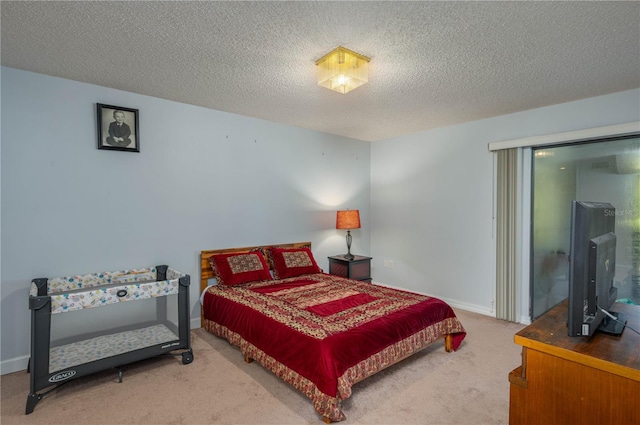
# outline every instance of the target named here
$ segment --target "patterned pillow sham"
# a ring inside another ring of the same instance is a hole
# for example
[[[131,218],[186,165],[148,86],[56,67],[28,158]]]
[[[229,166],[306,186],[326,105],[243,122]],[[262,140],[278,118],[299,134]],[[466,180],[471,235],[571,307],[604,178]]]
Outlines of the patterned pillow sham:
[[[219,284],[232,286],[255,281],[272,280],[269,268],[263,254],[257,250],[250,252],[217,254],[210,257],[209,260],[213,273]]]
[[[315,260],[309,248],[280,248],[274,247],[269,250],[269,256],[275,279],[281,279],[300,276],[300,275],[318,273],[322,272]]]

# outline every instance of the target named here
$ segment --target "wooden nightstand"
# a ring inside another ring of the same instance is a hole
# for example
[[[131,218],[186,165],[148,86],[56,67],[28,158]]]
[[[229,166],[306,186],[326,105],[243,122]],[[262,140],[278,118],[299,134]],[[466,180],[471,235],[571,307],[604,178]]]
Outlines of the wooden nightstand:
[[[353,260],[346,259],[344,255],[329,256],[329,273],[338,276],[364,281],[368,282],[372,282],[371,273],[371,268],[370,264],[372,258],[364,256],[355,255]]]

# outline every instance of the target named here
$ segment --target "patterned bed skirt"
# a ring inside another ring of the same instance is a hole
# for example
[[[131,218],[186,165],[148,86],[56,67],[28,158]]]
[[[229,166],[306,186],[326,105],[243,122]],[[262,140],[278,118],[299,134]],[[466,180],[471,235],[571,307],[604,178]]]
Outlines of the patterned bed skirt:
[[[213,321],[205,319],[205,329],[214,335],[227,339],[231,344],[239,347],[243,355],[257,361],[264,367],[286,382],[290,384],[307,397],[312,400],[315,410],[324,418],[334,421],[341,421],[347,418],[341,410],[341,401],[347,399],[351,394],[351,389],[354,384],[404,359],[426,347],[447,334],[463,330],[456,318],[450,318],[434,324],[405,339],[387,347],[381,351],[362,361],[350,368],[337,380],[337,397],[332,397],[320,391],[314,383],[265,353],[233,331]]]

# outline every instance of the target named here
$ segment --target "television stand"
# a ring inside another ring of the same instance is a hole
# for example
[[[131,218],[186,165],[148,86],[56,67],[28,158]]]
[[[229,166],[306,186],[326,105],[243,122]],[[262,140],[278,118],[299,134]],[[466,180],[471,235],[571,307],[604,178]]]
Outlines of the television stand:
[[[616,336],[620,336],[626,326],[627,321],[625,315],[615,312],[606,312],[604,318],[596,330],[596,332],[604,333],[610,335]],[[608,313],[615,317],[613,318],[607,315],[607,313]]]
[[[640,357],[637,352],[640,345],[640,335],[627,331],[618,336],[597,332],[591,337],[569,337],[567,329],[568,302],[564,301],[520,331],[514,337],[515,343],[522,346],[522,364],[509,374],[510,392],[509,425],[529,424],[640,424],[640,410],[637,405],[640,392]],[[615,303],[612,309],[621,314],[632,328],[640,330],[640,306],[620,303]]]

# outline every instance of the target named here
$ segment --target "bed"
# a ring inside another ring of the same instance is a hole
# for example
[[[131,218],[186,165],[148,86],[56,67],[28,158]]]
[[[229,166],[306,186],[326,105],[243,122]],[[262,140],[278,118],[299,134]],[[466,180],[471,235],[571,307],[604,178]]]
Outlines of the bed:
[[[341,402],[349,397],[354,384],[413,354],[438,340],[444,339],[446,352],[456,351],[467,334],[451,307],[443,301],[436,298],[327,274],[318,267],[308,242],[201,251],[201,282],[202,324],[205,329],[239,347],[247,362],[256,361],[308,397],[325,423],[344,420],[345,416],[341,409]]]

